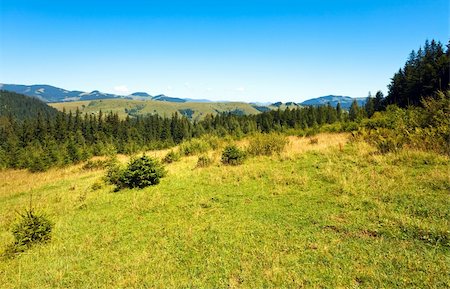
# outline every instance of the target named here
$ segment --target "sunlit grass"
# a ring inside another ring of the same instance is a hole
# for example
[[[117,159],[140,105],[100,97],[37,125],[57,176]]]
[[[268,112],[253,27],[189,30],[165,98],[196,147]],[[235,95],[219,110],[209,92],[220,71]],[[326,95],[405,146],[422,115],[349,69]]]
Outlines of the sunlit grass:
[[[406,151],[397,154],[377,155],[373,148],[363,143],[347,143],[348,134],[323,134],[318,136],[318,144],[310,144],[308,138],[290,137],[286,151],[280,155],[248,158],[241,166],[232,167],[220,165],[220,150],[208,152],[215,163],[206,168],[196,168],[197,156],[186,157],[167,166],[168,174],[159,185],[141,190],[123,190],[114,194],[111,185],[93,189],[92,185],[102,179],[104,171],[84,171],[80,165],[37,174],[9,170],[0,172],[0,251],[13,239],[8,229],[16,216],[15,211],[29,206],[31,194],[34,207],[48,214],[55,224],[52,241],[36,246],[12,259],[0,259],[0,283],[2,288],[65,288],[130,287],[259,288],[263,287],[312,288],[358,287],[381,288],[445,288],[450,286],[449,269],[450,185],[448,171],[448,158],[429,153]],[[161,159],[167,151],[148,153]],[[121,155],[124,162],[129,158]]]

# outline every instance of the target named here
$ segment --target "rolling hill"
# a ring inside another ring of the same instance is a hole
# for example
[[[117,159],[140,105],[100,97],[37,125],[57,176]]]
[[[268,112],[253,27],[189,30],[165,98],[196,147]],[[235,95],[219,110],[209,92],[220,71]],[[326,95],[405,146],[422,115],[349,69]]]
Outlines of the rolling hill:
[[[154,100],[111,99],[99,99],[101,100],[67,102],[51,103],[49,105],[59,110],[74,111],[78,108],[83,113],[97,113],[100,111],[107,112],[111,111],[119,114],[120,117],[144,115],[149,114],[157,114],[163,116],[170,116],[176,112],[187,117],[189,119],[195,121],[203,119],[207,114],[230,113],[237,115],[247,115],[256,114],[271,110],[291,108],[292,109],[300,106],[294,102],[282,103],[280,102],[265,106],[242,102],[181,102]]]
[[[64,91],[53,87],[49,89],[37,86],[29,89],[28,95],[2,90],[0,115],[6,116],[11,113],[15,116],[21,119],[29,117],[35,117],[40,110],[43,114],[54,113],[58,110],[74,111],[78,108],[83,113],[97,113],[100,111],[118,113],[120,117],[125,118],[127,115],[133,117],[140,115],[153,114],[157,114],[163,116],[170,116],[176,112],[194,121],[203,119],[207,114],[228,113],[232,113],[238,115],[243,115],[256,114],[274,109],[285,109],[288,107],[293,108],[299,106],[294,103],[275,103],[270,105],[264,106],[242,102],[192,102],[177,98],[173,98],[162,95],[151,97],[144,92],[137,92],[132,95],[138,99],[113,97],[105,99],[95,99],[98,97],[109,96],[98,91],[83,95],[83,101],[42,102],[42,96],[51,91]],[[74,92],[67,92],[68,95],[74,95]],[[31,95],[41,94],[41,97],[33,96]],[[56,99],[47,95],[47,99]],[[27,88],[22,87],[21,91],[27,90]]]
[[[74,111],[78,108],[83,113],[97,113],[100,111],[107,112],[111,111],[119,114],[120,117],[133,116],[149,114],[158,114],[162,116],[170,116],[176,112],[187,117],[192,120],[200,120],[208,114],[215,114],[225,112],[230,112],[239,115],[257,114],[261,112],[250,104],[241,102],[228,102],[218,103],[212,102],[208,103],[184,102],[173,102],[149,100],[111,99],[101,100],[52,103],[50,105],[59,110]]]

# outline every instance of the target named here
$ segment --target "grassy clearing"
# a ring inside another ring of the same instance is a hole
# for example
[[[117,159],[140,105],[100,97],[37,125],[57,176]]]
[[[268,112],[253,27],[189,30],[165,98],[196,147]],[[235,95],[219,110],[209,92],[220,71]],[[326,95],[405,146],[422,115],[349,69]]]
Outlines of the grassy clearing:
[[[13,211],[27,207],[32,193],[34,206],[45,212],[55,223],[52,240],[46,244],[36,246],[13,259],[0,259],[0,283],[3,288],[169,287],[222,288],[297,287],[448,288],[450,284],[448,273],[450,269],[450,187],[448,158],[429,153],[405,151],[398,154],[376,155],[373,148],[363,143],[347,143],[348,134],[323,134],[318,136],[318,144],[311,144],[308,138],[291,137],[286,151],[279,156],[250,158],[241,166],[231,167],[220,164],[220,150],[208,152],[214,164],[205,168],[196,168],[198,156],[190,156],[168,165],[168,175],[159,185],[141,190],[135,189],[112,193],[112,186],[93,187],[102,177],[105,171],[82,171],[81,165],[34,174],[23,171],[0,171],[0,252],[12,239],[9,229],[17,214]],[[161,159],[168,151],[152,153]]]

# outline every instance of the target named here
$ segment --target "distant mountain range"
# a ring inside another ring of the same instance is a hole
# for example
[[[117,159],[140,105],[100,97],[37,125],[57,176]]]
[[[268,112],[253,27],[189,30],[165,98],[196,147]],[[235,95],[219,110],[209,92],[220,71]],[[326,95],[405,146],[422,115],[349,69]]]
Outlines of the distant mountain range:
[[[204,99],[178,98],[167,96],[163,94],[153,96],[145,92],[135,92],[128,95],[121,95],[105,93],[95,90],[91,92],[85,92],[76,90],[72,91],[67,90],[49,85],[28,85],[6,84],[0,84],[0,89],[13,92],[18,93],[37,98],[48,103],[81,101],[105,99],[119,99],[142,100],[149,100],[179,103],[192,102],[196,102],[207,103],[212,101]],[[295,107],[312,105],[316,106],[325,105],[329,103],[334,107],[340,102],[343,109],[348,109],[355,98],[344,96],[327,95],[322,97],[310,99],[298,104],[294,102],[288,102],[284,104],[279,102],[263,104],[255,103],[250,103],[254,108],[261,112],[277,108]],[[356,98],[359,105],[364,105],[366,98]]]
[[[347,109],[349,109],[353,101],[356,99],[357,102],[360,107],[366,103],[366,98],[352,98],[348,96],[344,96],[328,95],[329,96],[324,96],[307,100],[299,104],[303,106],[308,106],[312,105],[316,106],[327,105],[329,104],[334,107],[339,103],[340,103],[342,108]]]

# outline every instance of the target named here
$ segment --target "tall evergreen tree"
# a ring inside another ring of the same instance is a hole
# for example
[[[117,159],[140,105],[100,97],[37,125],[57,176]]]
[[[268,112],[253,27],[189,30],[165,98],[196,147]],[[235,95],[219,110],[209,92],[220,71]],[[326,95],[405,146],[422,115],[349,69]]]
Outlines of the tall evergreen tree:
[[[374,98],[372,96],[370,92],[369,92],[368,96],[366,100],[365,106],[364,106],[367,117],[369,117],[369,118],[374,114],[375,110]]]
[[[449,44],[445,52],[442,44],[433,40],[431,42],[427,40],[423,48],[419,48],[418,52],[412,51],[408,59],[405,64],[393,77],[388,87],[389,91],[385,100],[386,104],[396,104],[401,107],[406,107],[410,105],[416,106],[420,104],[423,97],[433,96],[436,91],[440,90],[444,91],[449,89],[449,71],[450,67]]]
[[[338,119],[339,121],[342,120],[342,110],[340,102],[338,102],[336,106],[337,121]]]
[[[349,120],[352,121],[356,121],[359,115],[359,106],[356,100],[357,99],[353,100],[353,101],[349,110]]]
[[[374,111],[381,111],[384,107],[383,105],[384,97],[383,93],[381,91],[377,91],[376,96],[375,94],[374,105]]]

